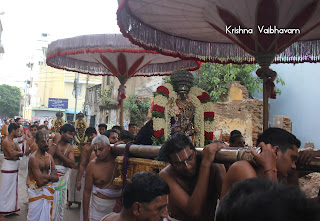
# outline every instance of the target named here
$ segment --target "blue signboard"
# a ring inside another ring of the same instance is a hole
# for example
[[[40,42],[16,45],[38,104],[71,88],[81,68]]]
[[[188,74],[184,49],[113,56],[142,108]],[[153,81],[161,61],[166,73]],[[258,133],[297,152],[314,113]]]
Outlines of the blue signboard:
[[[48,108],[49,106],[49,108],[53,108],[68,109],[68,99],[63,99],[53,98],[49,98]]]

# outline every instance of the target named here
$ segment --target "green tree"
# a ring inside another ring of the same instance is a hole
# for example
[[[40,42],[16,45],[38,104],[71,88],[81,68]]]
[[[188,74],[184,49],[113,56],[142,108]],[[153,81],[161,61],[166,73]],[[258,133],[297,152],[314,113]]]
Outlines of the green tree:
[[[124,110],[125,110],[129,113],[130,119],[131,122],[135,122],[136,123],[140,126],[144,124],[143,123],[146,119],[150,106],[150,99],[148,98],[138,98],[135,94],[131,94],[126,100],[125,98],[124,106]]]
[[[201,67],[196,75],[195,80],[196,85],[209,93],[213,102],[217,102],[222,100],[227,93],[228,89],[227,84],[233,81],[239,81],[248,89],[250,97],[253,97],[254,93],[262,91],[262,79],[251,73],[256,71],[259,65],[236,65],[230,64],[226,65],[207,63],[203,63]],[[276,79],[276,83],[280,83],[284,86],[284,81],[278,76]],[[276,89],[277,94],[281,94],[281,89]]]
[[[112,82],[111,80],[110,84],[107,89],[104,90],[102,94],[101,92],[101,97],[103,101],[104,101],[106,105],[112,106],[116,106],[118,104],[117,100],[116,100],[111,97],[114,86],[113,80]]]
[[[11,118],[19,114],[19,110],[21,98],[21,93],[18,87],[6,85],[7,84],[4,84],[0,85],[0,116],[2,117],[6,117],[6,116]]]

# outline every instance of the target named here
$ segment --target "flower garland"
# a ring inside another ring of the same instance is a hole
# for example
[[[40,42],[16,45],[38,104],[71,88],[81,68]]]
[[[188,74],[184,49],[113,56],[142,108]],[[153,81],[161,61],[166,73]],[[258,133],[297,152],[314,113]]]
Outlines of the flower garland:
[[[62,118],[58,119],[57,117],[56,119],[54,119],[50,133],[53,133],[60,132],[60,128],[65,124],[65,120]]]
[[[154,95],[154,103],[151,108],[151,110],[153,121],[154,136],[152,138],[154,145],[160,145],[164,143],[164,141],[170,137],[171,129],[171,117],[175,117],[176,115],[174,108],[176,105],[177,94],[170,83],[166,83],[163,85],[158,87]],[[209,94],[200,88],[196,87],[192,87],[188,95],[192,103],[195,107],[194,120],[194,124],[195,130],[199,132],[197,134],[196,132],[195,143],[196,146],[203,146],[206,144],[211,143],[214,137],[213,135],[214,125],[214,119],[213,104],[210,100]]]

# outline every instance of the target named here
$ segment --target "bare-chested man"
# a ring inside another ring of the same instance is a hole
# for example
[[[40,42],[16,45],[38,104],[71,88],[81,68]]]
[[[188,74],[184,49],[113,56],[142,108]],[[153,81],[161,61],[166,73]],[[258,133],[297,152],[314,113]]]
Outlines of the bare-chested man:
[[[53,184],[55,189],[54,201],[53,208],[53,221],[60,221],[63,219],[64,203],[65,195],[67,188],[67,181],[68,177],[67,170],[69,168],[73,168],[75,162],[73,146],[71,144],[74,135],[75,129],[71,124],[64,124],[60,129],[60,133],[61,139],[56,145],[55,141],[49,149],[48,153],[50,153],[53,157],[58,174],[59,178],[58,182]]]
[[[19,157],[23,157],[23,153],[20,148],[17,142],[13,140],[18,137],[20,133],[20,126],[12,122],[8,127],[8,132],[9,134],[3,142],[2,150],[4,154],[4,159],[1,170],[0,191],[0,219],[2,215],[8,215],[16,212],[20,210],[18,203],[18,172],[20,160]]]
[[[103,217],[116,209],[117,201],[121,196],[121,189],[113,184],[113,179],[119,175],[117,169],[115,160],[116,156],[111,153],[111,149],[109,141],[107,137],[103,135],[99,135],[93,139],[92,142],[93,149],[96,154],[96,158],[88,163],[85,180],[85,187],[83,195],[83,217],[84,221],[89,221],[89,208],[90,198],[91,196],[90,213],[90,221],[100,221],[102,217]]]
[[[83,147],[81,153],[81,158],[79,166],[79,170],[77,178],[77,189],[80,190],[84,185],[84,180],[86,168],[89,162],[90,157],[93,150],[93,148],[91,144],[92,140],[97,136],[97,132],[95,128],[93,127],[88,127],[85,132],[86,136],[88,137],[88,141]]]
[[[37,149],[38,151],[38,146],[37,146],[35,137],[38,131],[38,126],[36,125],[31,125],[30,127],[30,131],[32,136],[33,137],[27,140],[25,155],[28,156],[29,156],[30,152],[31,154],[34,153]]]
[[[221,193],[222,182],[226,172],[224,166],[221,164],[214,164],[215,153],[225,145],[220,142],[216,142],[208,145],[203,149],[201,156],[197,153],[190,139],[186,136],[182,134],[175,134],[164,143],[162,147],[162,150],[164,157],[170,164],[160,172],[160,177],[164,179],[168,184],[170,188],[169,203],[168,207],[169,213],[169,219],[175,221],[175,220],[190,221],[199,220],[204,221],[209,220],[213,220],[215,212],[216,205]]]
[[[24,144],[25,136],[23,127],[21,123],[21,118],[17,118],[14,120],[17,125],[19,125],[19,130],[20,132],[17,138],[14,139],[18,142],[20,149],[24,152],[25,152],[24,148]]]
[[[87,166],[89,162],[89,159],[93,150],[91,143],[94,137],[95,138],[97,136],[97,132],[95,128],[93,127],[88,127],[85,132],[85,134],[88,138],[88,142],[84,145],[81,151],[81,156],[77,178],[77,183],[76,185],[78,190],[80,190],[81,198],[81,202],[82,200],[83,193],[85,182],[85,175]],[[80,215],[80,221],[84,220],[83,219],[83,203],[81,204]]]
[[[282,182],[287,182],[288,176],[292,174],[296,168],[295,162],[297,161],[298,157],[298,148],[300,147],[301,143],[294,135],[281,128],[270,128],[266,130],[259,136],[257,141],[262,149],[261,154],[258,154],[255,150],[251,150],[251,152],[255,158],[259,166],[255,166],[251,165],[248,161],[239,161],[232,164],[227,173],[223,182],[222,193],[222,197],[228,192],[232,185],[238,182],[246,179],[258,177],[261,178],[267,178],[277,183],[279,178]]]
[[[150,172],[143,171],[135,174],[126,185],[124,188],[123,193],[122,199],[123,205],[121,212],[119,214],[115,213],[111,213],[105,216],[101,221],[157,221],[162,220],[168,216],[168,212],[167,208],[168,202],[168,195],[170,191],[168,184],[162,179],[157,175]]]
[[[48,143],[49,141],[49,134],[45,131],[39,131],[34,136],[38,149],[30,156],[28,168],[28,175],[30,179],[28,191],[29,202],[28,211],[28,215],[27,217],[28,221],[51,221],[52,213],[51,207],[53,203],[53,199],[54,189],[52,186],[52,182],[56,182],[59,180],[55,166],[53,158],[50,154],[46,153],[49,149]]]

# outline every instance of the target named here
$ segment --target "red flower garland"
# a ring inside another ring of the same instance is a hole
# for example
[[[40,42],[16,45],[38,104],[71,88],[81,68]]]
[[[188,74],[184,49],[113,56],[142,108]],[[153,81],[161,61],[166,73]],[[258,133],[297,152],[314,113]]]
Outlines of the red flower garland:
[[[160,136],[164,135],[164,128],[163,128],[160,130],[154,131],[154,136],[157,138],[162,137]]]
[[[162,113],[164,113],[165,109],[165,107],[157,105],[158,104],[156,104],[152,106],[152,113],[154,111]]]
[[[213,140],[213,132],[209,132],[205,131],[205,138],[211,140]]]
[[[169,95],[169,90],[164,86],[160,86],[157,88],[157,92],[161,93],[168,97]]]
[[[124,94],[122,94],[120,95],[121,99],[126,99],[126,95]]]
[[[210,97],[208,93],[207,92],[203,92],[200,96],[197,96],[197,97],[201,102],[202,103],[209,101]]]
[[[207,119],[214,119],[214,112],[204,112],[204,118]]]

